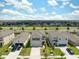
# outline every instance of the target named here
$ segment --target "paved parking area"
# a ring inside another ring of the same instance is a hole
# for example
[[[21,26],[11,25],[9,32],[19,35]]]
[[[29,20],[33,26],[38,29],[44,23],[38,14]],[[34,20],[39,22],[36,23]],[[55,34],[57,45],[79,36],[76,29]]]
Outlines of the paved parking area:
[[[31,52],[29,59],[41,59],[40,51],[40,47],[32,47]]]

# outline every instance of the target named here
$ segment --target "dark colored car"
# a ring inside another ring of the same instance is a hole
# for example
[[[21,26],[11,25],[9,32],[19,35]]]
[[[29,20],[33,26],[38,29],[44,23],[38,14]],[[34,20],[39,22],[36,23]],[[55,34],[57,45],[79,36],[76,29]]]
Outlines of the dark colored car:
[[[12,46],[12,50],[10,51],[14,52],[15,51],[17,47],[16,46]]]
[[[72,49],[68,48],[65,50],[67,50],[69,54],[73,55],[74,53]]]
[[[17,50],[20,50],[21,46],[19,46],[18,45]]]

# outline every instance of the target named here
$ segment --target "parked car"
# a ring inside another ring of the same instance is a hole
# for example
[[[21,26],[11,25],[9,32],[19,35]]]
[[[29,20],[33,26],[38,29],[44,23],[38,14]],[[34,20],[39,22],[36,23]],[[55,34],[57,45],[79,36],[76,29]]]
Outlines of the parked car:
[[[13,47],[11,51],[14,52],[15,50]]]
[[[16,46],[12,46],[12,47],[11,51],[13,52],[18,48]]]
[[[17,50],[20,50],[21,46],[19,46],[18,45]]]
[[[65,50],[67,50],[69,54],[73,55],[74,53],[72,49],[68,48]]]

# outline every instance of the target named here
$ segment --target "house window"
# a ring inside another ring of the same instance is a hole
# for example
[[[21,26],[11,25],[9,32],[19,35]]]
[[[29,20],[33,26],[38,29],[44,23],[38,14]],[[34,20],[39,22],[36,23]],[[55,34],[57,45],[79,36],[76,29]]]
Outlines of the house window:
[[[31,40],[40,40],[40,38],[34,38]]]

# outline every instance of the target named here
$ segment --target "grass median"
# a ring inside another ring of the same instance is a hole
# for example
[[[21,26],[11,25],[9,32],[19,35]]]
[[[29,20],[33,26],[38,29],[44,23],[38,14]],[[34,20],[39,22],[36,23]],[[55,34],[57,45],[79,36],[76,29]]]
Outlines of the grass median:
[[[23,47],[20,53],[21,56],[29,56],[31,51],[30,42],[30,41],[25,45],[27,46]]]

